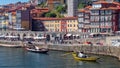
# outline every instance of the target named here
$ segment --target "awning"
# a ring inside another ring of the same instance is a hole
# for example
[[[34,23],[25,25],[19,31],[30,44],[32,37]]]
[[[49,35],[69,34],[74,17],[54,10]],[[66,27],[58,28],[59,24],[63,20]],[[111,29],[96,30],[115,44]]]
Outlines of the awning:
[[[73,34],[66,34],[66,36],[71,36]]]
[[[42,37],[44,36],[40,37],[34,37],[34,39],[45,39],[47,37]]]
[[[1,38],[5,37],[5,35],[0,35],[0,39]]]
[[[32,38],[32,36],[26,36],[23,38]]]
[[[5,38],[18,38],[18,36],[5,36]]]
[[[79,36],[77,33],[76,36]]]
[[[77,35],[73,35],[71,36],[75,36]]]
[[[99,33],[92,33],[88,35],[94,35]]]

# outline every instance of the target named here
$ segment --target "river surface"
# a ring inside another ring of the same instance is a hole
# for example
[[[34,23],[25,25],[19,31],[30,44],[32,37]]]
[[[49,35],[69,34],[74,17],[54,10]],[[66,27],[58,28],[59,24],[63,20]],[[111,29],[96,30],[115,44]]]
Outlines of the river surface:
[[[120,68],[120,61],[119,61],[115,58],[107,56],[100,56],[100,59],[96,62],[92,62],[78,61],[74,60],[72,56],[71,55],[61,56],[61,55],[65,54],[65,52],[53,51],[49,51],[48,54],[40,54],[36,53],[28,52],[25,50],[21,48],[10,48],[0,47],[0,68]]]

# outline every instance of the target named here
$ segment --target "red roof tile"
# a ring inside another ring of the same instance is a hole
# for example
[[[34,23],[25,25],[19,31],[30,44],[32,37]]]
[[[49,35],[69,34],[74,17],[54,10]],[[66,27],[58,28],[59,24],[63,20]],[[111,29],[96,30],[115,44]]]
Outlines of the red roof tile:
[[[77,17],[66,17],[64,18],[33,18],[33,19],[46,21],[47,20],[77,20]]]

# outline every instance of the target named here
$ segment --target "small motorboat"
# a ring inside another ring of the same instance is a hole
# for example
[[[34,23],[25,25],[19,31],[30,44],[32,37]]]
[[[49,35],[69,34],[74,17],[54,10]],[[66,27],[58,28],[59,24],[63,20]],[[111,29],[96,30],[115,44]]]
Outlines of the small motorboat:
[[[72,53],[72,55],[74,58],[74,59],[82,61],[96,61],[96,60],[100,58],[96,56],[89,56],[85,58],[80,57],[82,58],[78,57],[77,57],[76,53]]]

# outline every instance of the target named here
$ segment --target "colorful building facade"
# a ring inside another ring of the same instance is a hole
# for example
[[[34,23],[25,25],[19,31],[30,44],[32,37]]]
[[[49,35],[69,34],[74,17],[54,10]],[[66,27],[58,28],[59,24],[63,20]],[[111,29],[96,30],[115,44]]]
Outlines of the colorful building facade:
[[[120,4],[116,2],[110,1],[97,1],[99,2],[95,2],[91,5],[93,6],[87,6],[86,8],[79,10],[78,15],[78,19],[79,25],[78,23],[79,32],[89,32],[93,33],[106,32],[112,32],[119,31],[120,27],[120,18],[119,20],[120,14]]]
[[[34,18],[34,22],[36,20],[41,22],[38,22],[42,24],[40,25],[45,27],[46,28],[44,29],[50,32],[73,32],[78,30],[78,22],[76,17],[70,17],[66,18]],[[35,27],[35,28],[32,29],[39,29]],[[39,27],[40,27],[40,26],[39,25]],[[41,27],[41,29],[42,29],[42,28]]]

